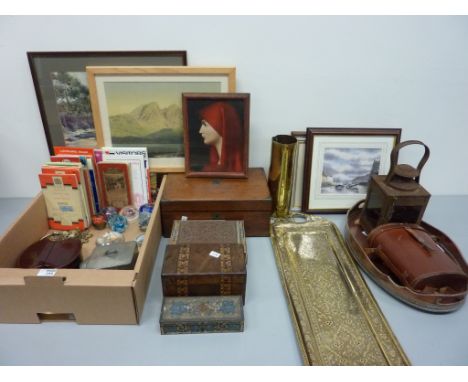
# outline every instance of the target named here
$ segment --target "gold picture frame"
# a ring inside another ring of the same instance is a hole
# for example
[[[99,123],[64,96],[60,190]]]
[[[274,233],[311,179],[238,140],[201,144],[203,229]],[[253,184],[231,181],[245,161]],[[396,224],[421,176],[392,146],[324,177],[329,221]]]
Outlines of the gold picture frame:
[[[185,172],[184,160],[182,97],[183,92],[231,93],[236,91],[236,67],[213,67],[137,66],[87,66],[87,73],[94,124],[96,129],[96,138],[99,146],[147,146],[151,170],[162,173]]]

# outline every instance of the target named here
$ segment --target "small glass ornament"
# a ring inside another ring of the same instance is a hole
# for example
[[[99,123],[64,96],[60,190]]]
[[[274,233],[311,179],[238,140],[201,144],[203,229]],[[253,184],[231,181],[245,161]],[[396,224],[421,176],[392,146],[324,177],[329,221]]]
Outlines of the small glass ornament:
[[[152,213],[152,212],[154,208],[154,204],[152,203],[147,203],[140,206],[139,211],[140,213],[145,212],[147,212]]]
[[[125,231],[128,226],[128,222],[125,216],[124,216],[117,214],[116,215],[112,215],[109,219],[107,223],[109,228],[113,231],[117,232],[122,233]]]
[[[99,246],[104,246],[117,243],[122,243],[125,241],[124,236],[122,233],[115,232],[113,231],[109,231],[111,232],[107,232],[101,236],[96,239],[96,245]]]
[[[151,217],[151,214],[154,208],[154,204],[150,203],[149,203],[142,205],[139,210],[139,226],[140,230],[145,231],[146,231],[148,225]]]
[[[137,236],[135,240],[137,244],[138,247],[141,247],[143,243],[145,238],[145,234],[141,234]]]
[[[92,216],[92,223],[94,227],[98,230],[100,230],[105,229],[107,224],[105,215],[101,213],[100,213]]]
[[[114,215],[118,214],[118,210],[115,207],[109,206],[107,207],[105,207],[102,211],[102,213],[105,217],[107,222],[108,220],[109,222],[109,218]]]
[[[139,216],[139,214],[138,210],[134,207],[129,205],[129,206],[124,207],[120,210],[119,214],[123,216],[127,219],[129,223],[137,220]]]

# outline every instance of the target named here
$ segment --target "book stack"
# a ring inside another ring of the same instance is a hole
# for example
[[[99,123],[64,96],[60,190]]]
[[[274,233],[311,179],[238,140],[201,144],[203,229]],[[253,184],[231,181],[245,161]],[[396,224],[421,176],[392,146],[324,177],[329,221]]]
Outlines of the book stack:
[[[85,184],[85,177],[82,164],[73,162],[49,162],[42,166],[42,171],[39,175],[42,191],[45,199],[48,216],[49,228],[57,230],[66,230],[77,229],[84,230],[90,225],[91,217],[89,201]]]
[[[151,202],[151,191],[149,177],[149,170],[147,149],[142,147],[124,148],[105,147],[101,149],[69,147],[54,147],[55,154],[47,163],[42,166],[39,178],[47,209],[50,228],[56,230],[87,229],[91,223],[92,216],[101,212],[103,208],[112,206],[119,210],[124,207],[130,205],[136,208]]]
[[[74,163],[81,163],[83,169],[85,184],[89,207],[92,214],[96,214],[100,211],[101,207],[99,203],[99,190],[97,184],[94,157],[94,149],[90,148],[69,147],[61,146],[56,146],[54,149],[55,155],[51,157],[51,161],[57,163],[63,163],[67,162]]]

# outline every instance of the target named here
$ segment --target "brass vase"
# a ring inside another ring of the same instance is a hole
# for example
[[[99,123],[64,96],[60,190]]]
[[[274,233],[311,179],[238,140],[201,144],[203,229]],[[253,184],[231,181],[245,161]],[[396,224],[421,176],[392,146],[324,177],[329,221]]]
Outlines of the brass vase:
[[[272,138],[272,142],[271,159],[268,180],[268,184],[272,197],[274,215],[278,217],[285,217],[289,215],[290,204],[292,191],[292,182],[294,155],[297,143],[297,139],[295,137],[288,135],[278,135]]]

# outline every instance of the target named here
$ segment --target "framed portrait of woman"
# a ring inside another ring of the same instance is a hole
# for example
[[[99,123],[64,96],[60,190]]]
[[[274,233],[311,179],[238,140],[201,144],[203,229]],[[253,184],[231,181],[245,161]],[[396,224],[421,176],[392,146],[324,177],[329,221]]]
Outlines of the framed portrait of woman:
[[[248,166],[250,106],[250,94],[244,93],[184,93],[182,98],[184,122],[185,172],[187,177],[213,177],[236,178],[246,178]]]

